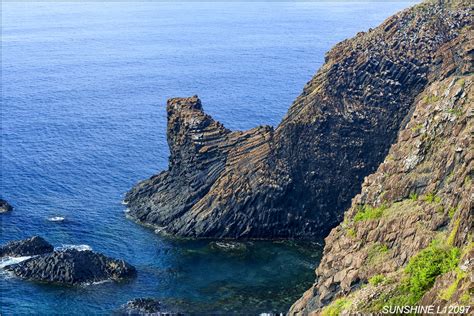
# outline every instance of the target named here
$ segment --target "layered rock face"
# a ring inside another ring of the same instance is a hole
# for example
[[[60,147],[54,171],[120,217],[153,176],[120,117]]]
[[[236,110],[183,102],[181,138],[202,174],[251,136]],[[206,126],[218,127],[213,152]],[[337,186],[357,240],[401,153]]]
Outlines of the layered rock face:
[[[32,257],[20,262],[5,266],[4,269],[11,272],[17,276],[27,280],[72,285],[110,280],[120,280],[132,277],[136,275],[136,269],[132,266],[123,260],[117,260],[89,250],[80,251],[75,249],[57,250],[41,237],[36,236],[29,239],[11,242],[0,248],[0,257],[8,256],[13,257],[32,256]]]
[[[446,5],[430,2],[413,7],[390,18],[377,28],[337,44],[326,56],[326,62],[296,100],[281,123],[275,130],[270,127],[260,127],[244,132],[232,132],[204,113],[198,97],[172,99],[168,101],[168,141],[171,153],[168,170],[139,183],[125,197],[131,216],[139,221],[164,227],[165,232],[188,237],[250,238],[310,238],[324,235],[342,219],[343,212],[350,204],[350,199],[359,191],[363,178],[375,170],[385,157],[405,117],[413,107],[415,98],[431,80],[446,71],[435,57],[441,47],[454,39],[471,22],[467,2],[451,5]]]
[[[376,172],[365,178],[361,192],[354,199],[341,224],[334,229],[326,239],[324,255],[316,272],[317,278],[315,283],[291,309],[290,315],[304,315],[361,312],[380,312],[383,306],[424,305],[435,305],[442,311],[445,306],[453,305],[467,306],[472,303],[474,264],[474,250],[472,241],[473,223],[473,196],[472,179],[474,175],[473,150],[472,138],[474,133],[473,80],[472,70],[474,48],[471,29],[463,29],[456,38],[440,47],[433,60],[437,67],[436,73],[427,79],[431,82],[417,98],[407,124],[400,130],[397,140]]]

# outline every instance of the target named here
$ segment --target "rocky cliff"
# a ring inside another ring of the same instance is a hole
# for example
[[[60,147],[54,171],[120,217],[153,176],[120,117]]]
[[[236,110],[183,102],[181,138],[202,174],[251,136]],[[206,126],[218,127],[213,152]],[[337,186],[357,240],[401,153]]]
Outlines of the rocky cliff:
[[[439,65],[444,57],[436,57],[443,47],[457,38],[470,22],[468,1],[453,5],[432,2],[421,4],[389,18],[381,26],[338,44],[327,54],[325,64],[305,87],[277,128],[259,127],[245,132],[231,131],[204,113],[198,97],[172,99],[168,101],[168,141],[170,149],[169,169],[138,184],[125,197],[130,216],[142,222],[162,227],[167,233],[190,237],[249,238],[309,238],[326,235],[342,218],[344,210],[348,208],[352,197],[359,191],[364,177],[375,171],[386,155],[408,113],[413,112],[416,97],[436,78],[452,71]]]
[[[323,258],[316,272],[316,282],[291,309],[290,315],[336,315],[357,312],[381,312],[384,306],[432,305],[443,314],[448,314],[447,306],[473,306],[474,252],[472,239],[473,225],[473,152],[472,138],[474,134],[473,81],[472,69],[474,48],[471,29],[462,29],[457,37],[440,47],[433,60],[437,67],[437,71],[428,76],[429,83],[417,97],[404,125],[384,161],[374,173],[365,178],[361,192],[354,199],[341,224],[331,231],[326,240]],[[467,314],[465,309],[457,312]]]

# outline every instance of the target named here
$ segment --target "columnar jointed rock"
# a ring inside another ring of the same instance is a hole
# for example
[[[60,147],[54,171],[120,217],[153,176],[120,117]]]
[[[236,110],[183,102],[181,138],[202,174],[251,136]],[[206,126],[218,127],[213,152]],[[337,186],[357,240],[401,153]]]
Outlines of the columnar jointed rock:
[[[471,22],[467,2],[452,6],[431,2],[413,7],[386,20],[381,26],[338,44],[327,55],[325,64],[303,90],[277,128],[261,127],[245,132],[231,132],[202,112],[200,101],[195,97],[184,99],[171,99],[168,103],[168,140],[171,152],[169,169],[137,185],[126,196],[130,215],[144,222],[164,226],[167,232],[182,236],[240,238],[269,238],[290,237],[301,238],[323,235],[341,219],[343,211],[350,205],[350,200],[358,191],[364,177],[374,171],[386,155],[405,117],[413,107],[415,98],[432,78],[447,75],[434,56],[442,46],[455,38]]]
[[[474,169],[472,135],[474,131],[473,92],[473,59],[474,47],[469,29],[464,29],[458,37],[441,47],[435,58],[439,73],[418,97],[408,122],[399,133],[397,141],[391,148],[387,156],[376,172],[365,179],[361,193],[353,199],[351,208],[346,212],[344,222],[335,228],[326,239],[324,255],[316,272],[318,276],[316,282],[291,309],[290,315],[305,315],[315,313],[339,297],[346,302],[344,309],[348,312],[380,312],[380,304],[400,294],[397,288],[405,277],[404,268],[411,258],[429,245],[435,239],[446,248],[459,246],[460,260],[458,270],[440,275],[432,287],[417,304],[443,306],[468,305],[472,283],[469,278],[474,271],[474,252],[472,245],[474,191],[472,187]],[[374,276],[387,281],[377,285],[360,286]],[[437,273],[433,268],[429,273]]]
[[[0,247],[0,257],[8,256],[13,257],[29,256],[45,254],[53,251],[54,247],[41,237],[35,236],[28,239],[17,241],[13,241],[6,244]]]
[[[101,254],[93,252],[89,250],[82,251],[74,249],[58,250],[54,250],[54,247],[41,237],[35,236],[28,239],[10,242],[0,248],[0,257],[8,256],[12,257],[33,256],[23,261],[13,264],[5,266],[4,269],[12,272],[19,277],[29,280],[73,285],[77,284],[97,282],[111,279],[114,280],[119,280],[135,276],[137,272],[135,268],[123,260],[112,259]]]
[[[107,280],[119,280],[135,276],[136,272],[135,268],[122,260],[116,260],[88,250],[80,251],[73,249],[69,249],[64,251],[56,251],[29,259],[19,263],[5,267],[4,269],[12,272],[19,277],[29,280],[73,285],[77,284],[97,282]]]
[[[8,202],[2,199],[0,199],[0,214],[3,213],[5,213],[11,211],[13,208]]]

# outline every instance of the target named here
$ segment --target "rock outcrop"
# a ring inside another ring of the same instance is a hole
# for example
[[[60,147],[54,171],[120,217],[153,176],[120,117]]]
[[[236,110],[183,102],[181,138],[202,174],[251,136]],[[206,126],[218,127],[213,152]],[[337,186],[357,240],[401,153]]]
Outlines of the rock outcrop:
[[[132,266],[123,260],[118,260],[107,257],[101,254],[86,250],[81,251],[76,249],[56,250],[48,243],[40,237],[34,237],[29,239],[9,243],[1,248],[1,256],[31,256],[33,257],[20,262],[5,266],[4,269],[11,272],[21,278],[34,281],[46,282],[72,285],[97,282],[108,280],[120,280],[132,277],[136,275],[136,269]]]
[[[122,313],[128,315],[174,315],[176,314],[164,313],[166,312],[161,313],[162,311],[162,306],[160,302],[154,299],[150,298],[137,298],[128,302],[122,306]]]
[[[454,58],[448,49],[444,51],[446,56],[437,57],[441,49],[453,41],[470,23],[470,9],[467,1],[451,5],[433,1],[410,8],[386,20],[382,25],[336,45],[326,56],[326,62],[295,101],[278,127],[258,127],[245,132],[231,131],[204,113],[198,97],[172,99],[168,101],[168,141],[170,149],[169,169],[136,185],[125,197],[130,216],[141,222],[163,227],[165,232],[186,237],[253,238],[309,238],[326,235],[342,218],[344,210],[348,208],[352,197],[359,191],[364,177],[375,171],[386,155],[406,117],[414,109],[415,99],[434,78],[448,75],[451,70],[441,65],[443,58]]]
[[[0,214],[12,211],[13,209],[13,208],[6,200],[0,199]]]
[[[6,244],[0,247],[0,257],[8,256],[13,257],[30,256],[39,255],[51,252],[54,250],[54,247],[44,239],[38,236],[35,236],[28,239],[17,241],[13,241]]]
[[[474,252],[472,237],[473,229],[473,197],[472,179],[474,175],[473,154],[474,117],[473,98],[473,58],[474,48],[471,29],[460,30],[459,35],[439,48],[433,59],[437,72],[428,76],[429,83],[414,103],[414,108],[385,159],[376,172],[365,178],[361,192],[354,199],[341,224],[332,230],[325,242],[324,256],[316,272],[316,282],[291,309],[289,315],[338,314],[357,312],[380,312],[383,306],[424,305],[435,305],[441,312],[445,306],[467,306],[472,303]]]

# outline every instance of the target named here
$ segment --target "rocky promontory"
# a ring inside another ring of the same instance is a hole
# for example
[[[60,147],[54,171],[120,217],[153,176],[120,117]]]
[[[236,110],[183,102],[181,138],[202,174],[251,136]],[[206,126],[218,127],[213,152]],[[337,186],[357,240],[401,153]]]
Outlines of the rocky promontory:
[[[4,269],[11,272],[19,277],[27,280],[71,285],[98,282],[109,280],[120,280],[136,276],[136,269],[132,266],[123,260],[119,260],[107,257],[102,254],[87,250],[68,249],[62,250],[56,250],[48,243],[40,237],[34,237],[26,240],[11,242],[1,248],[1,256],[17,257],[26,256],[32,257],[20,262],[5,266]]]
[[[471,23],[470,8],[467,1],[449,4],[431,1],[403,11],[386,20],[382,25],[337,44],[326,56],[326,62],[306,86],[277,127],[257,127],[248,131],[231,131],[205,113],[198,97],[169,99],[167,106],[168,123],[167,134],[170,150],[169,169],[137,184],[125,197],[130,216],[141,222],[162,227],[166,233],[189,237],[249,238],[312,238],[316,236],[326,236],[330,229],[342,220],[344,210],[350,206],[352,197],[359,192],[364,178],[375,171],[386,156],[400,129],[404,127],[415,108],[417,98],[436,78],[448,76],[454,70],[443,66],[443,58],[456,58],[448,48]]]

